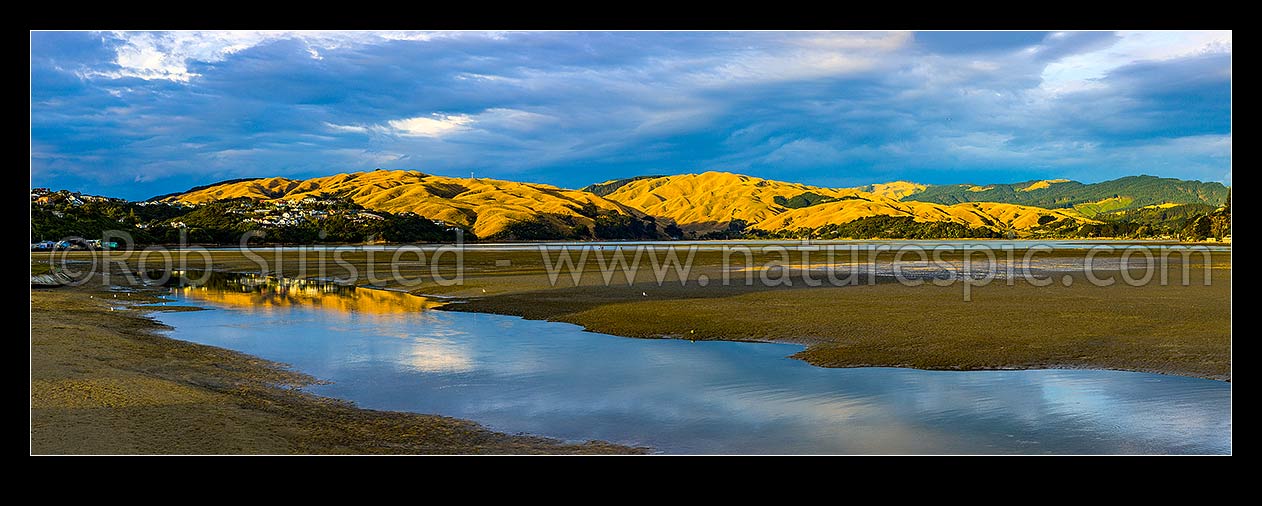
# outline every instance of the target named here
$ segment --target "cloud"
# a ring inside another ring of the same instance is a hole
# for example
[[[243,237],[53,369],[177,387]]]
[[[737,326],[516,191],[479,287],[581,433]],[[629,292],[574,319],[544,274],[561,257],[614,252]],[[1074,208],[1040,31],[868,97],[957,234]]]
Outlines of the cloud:
[[[361,125],[341,125],[327,122],[323,122],[324,126],[331,131],[342,133],[356,133],[365,134],[369,132],[369,128]]]
[[[759,176],[822,183],[864,184],[889,179],[911,179],[931,183],[1007,181],[1060,177],[1100,180],[1146,170],[1171,177],[1230,178],[1231,75],[1230,32],[955,33],[699,32],[34,32],[31,36],[31,166],[33,182],[142,198],[227,178],[276,175],[304,177],[378,167],[407,168],[456,175],[476,168],[480,176],[539,181],[572,188],[617,177],[707,169],[739,170]]]
[[[1124,32],[1107,38],[1113,43],[1097,47],[1093,50],[1067,55],[1047,65],[1042,71],[1040,88],[1048,93],[1055,94],[1093,88],[1100,85],[1098,80],[1116,69],[1139,62],[1165,61],[1213,53],[1231,53],[1231,32],[1201,32],[1163,31],[1159,32]]]
[[[312,59],[323,60],[320,50],[331,50],[391,41],[428,41],[436,37],[455,36],[457,33],[396,31],[380,32],[333,31],[188,31],[166,32],[116,32],[104,32],[101,38],[115,49],[114,68],[85,70],[80,73],[83,77],[116,79],[129,77],[147,80],[163,80],[186,82],[202,75],[189,69],[198,63],[215,63],[224,61],[227,57],[253,47],[270,42],[284,40],[296,40],[304,43],[306,52]]]
[[[467,129],[474,121],[470,116],[461,114],[453,115],[435,113],[429,117],[415,117],[389,121],[385,124],[396,134],[404,136],[437,138]]]
[[[804,35],[796,34],[773,37],[738,51],[730,56],[709,61],[693,61],[697,69],[685,74],[686,81],[699,86],[732,86],[824,78],[862,73],[879,67],[883,56],[906,48],[912,40],[910,32],[872,33],[847,33],[833,34],[808,32]],[[665,59],[664,63],[680,64]]]
[[[764,157],[762,161],[769,164],[781,164],[792,167],[827,165],[835,165],[844,161],[844,156],[841,150],[831,143],[813,139],[798,139],[785,143]]]

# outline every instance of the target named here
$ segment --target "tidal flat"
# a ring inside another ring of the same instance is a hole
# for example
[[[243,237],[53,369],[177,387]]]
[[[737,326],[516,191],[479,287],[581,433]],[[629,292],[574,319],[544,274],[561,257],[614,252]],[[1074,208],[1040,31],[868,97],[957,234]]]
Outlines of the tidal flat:
[[[788,342],[809,345],[794,357],[825,367],[888,366],[954,370],[1055,368],[1119,369],[1231,380],[1231,249],[1184,254],[1156,249],[1151,281],[1135,285],[1124,282],[1123,274],[1139,280],[1147,273],[1135,269],[1144,257],[1118,249],[1094,253],[1094,277],[1114,282],[1098,287],[1080,267],[1088,252],[1063,248],[1031,254],[1037,281],[1019,275],[968,284],[960,280],[943,287],[925,279],[911,287],[890,276],[856,272],[852,284],[833,286],[819,270],[794,269],[803,263],[802,253],[750,247],[749,252],[676,246],[653,246],[636,261],[634,246],[586,246],[585,270],[556,269],[567,253],[576,265],[582,249],[564,250],[556,246],[519,245],[509,248],[467,248],[462,255],[404,252],[394,248],[333,250],[257,249],[250,252],[228,249],[183,255],[186,268],[236,272],[260,272],[297,278],[352,279],[355,284],[434,297],[449,302],[441,309],[501,314],[578,324],[595,332],[641,338]],[[916,255],[887,252],[861,253],[860,261],[883,265],[920,262]],[[812,251],[813,266],[833,265],[847,252],[831,258]],[[92,253],[68,253],[57,261],[91,262]],[[681,265],[691,255],[684,272],[665,262],[670,248]],[[942,253],[943,262],[960,264],[962,251]],[[117,261],[137,269],[140,259],[134,255]],[[1016,249],[1012,257],[1019,262],[1028,250]],[[614,269],[616,253],[622,253],[623,264]],[[1051,270],[1038,270],[1037,265],[1057,265]]]
[[[1231,381],[1231,251],[1169,256],[1162,268],[1170,282],[1162,284],[1157,271],[1150,283],[1133,286],[1121,281],[1121,252],[1100,253],[1095,276],[1115,278],[1109,286],[1097,286],[1076,266],[1084,252],[1059,250],[1040,254],[1039,275],[1054,282],[1040,287],[1019,276],[970,285],[967,299],[962,281],[939,287],[930,279],[911,287],[884,273],[895,254],[879,251],[873,258],[877,269],[855,273],[854,284],[813,286],[824,271],[849,263],[829,261],[803,268],[800,257],[754,250],[750,257],[726,258],[721,250],[697,250],[687,269],[663,268],[647,256],[634,263],[630,248],[623,253],[632,269],[600,270],[595,261],[577,277],[555,269],[563,252],[526,246],[464,250],[461,270],[454,255],[422,258],[390,248],[349,250],[334,259],[310,250],[219,250],[171,256],[182,268],[347,281],[359,286],[427,296],[426,309],[500,314],[577,324],[591,331],[633,338],[782,342],[806,346],[792,357],[821,367],[892,367],[951,370],[1022,369],[1112,369],[1151,372]],[[101,253],[70,252],[49,257],[32,256],[32,271],[97,269],[98,277],[83,286],[32,290],[32,451],[38,453],[638,453],[647,449],[601,442],[569,443],[543,437],[504,435],[467,420],[366,408],[302,391],[318,379],[258,357],[163,337],[161,324],[145,315],[188,308],[136,303],[162,303],[145,279],[122,274],[155,268],[154,259],[103,257]],[[602,245],[588,254],[608,257],[615,248]],[[99,277],[103,259],[111,262],[109,281]],[[960,253],[946,253],[946,264],[960,264]],[[689,252],[675,248],[681,262]]]
[[[167,327],[146,316],[154,312],[188,310],[187,306],[153,306],[163,302],[147,290],[111,290],[96,283],[82,286],[31,290],[31,452],[35,454],[583,454],[642,453],[643,449],[598,442],[567,444],[553,439],[497,433],[469,421],[442,416],[364,409],[344,401],[309,394],[300,388],[319,380],[280,364],[226,349],[172,339],[160,333]]]

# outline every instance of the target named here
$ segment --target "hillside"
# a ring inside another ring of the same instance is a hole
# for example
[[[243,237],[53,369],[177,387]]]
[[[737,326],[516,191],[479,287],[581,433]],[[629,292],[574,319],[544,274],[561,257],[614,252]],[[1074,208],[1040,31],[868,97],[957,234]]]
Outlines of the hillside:
[[[747,229],[770,232],[786,230],[813,229],[878,216],[905,217],[921,223],[939,222],[997,231],[1018,230],[1025,231],[1052,223],[1090,223],[1073,210],[1048,210],[1035,207],[998,203],[968,203],[949,206],[925,202],[899,201],[890,195],[906,195],[932,187],[902,182],[858,188],[825,188],[721,172],[701,173],[615,181],[603,184],[605,188],[614,187],[604,197],[639,210],[660,220],[673,222],[690,237]]]
[[[810,194],[817,198],[822,197],[833,199],[858,197],[861,193],[856,190],[837,190],[770,180],[723,172],[707,172],[699,174],[675,175],[624,181],[605,197],[660,219],[669,219],[691,235],[726,230],[736,221],[738,225],[758,223],[788,210],[789,199]]]
[[[1191,205],[1200,212],[1226,201],[1228,190],[1222,184],[1138,176],[1092,184],[1056,179],[989,185],[926,185],[902,181],[851,188],[828,188],[722,172],[639,177],[607,181],[574,191],[548,185],[477,178],[452,178],[411,171],[376,170],[302,180],[275,177],[223,182],[167,197],[163,201],[196,204],[243,198],[264,202],[288,202],[327,198],[344,199],[368,210],[405,215],[409,213],[463,227],[483,239],[619,239],[673,237],[688,238],[758,236],[846,237],[850,234],[919,237],[943,234],[947,237],[1032,236],[1072,236],[1084,230],[1096,235],[1117,231],[1118,235],[1183,231],[1184,224],[1169,223],[1140,230],[1136,214],[1126,212]],[[1135,225],[1099,228],[1105,223],[1122,221]]]
[[[909,217],[918,222],[939,222],[954,223],[973,228],[989,228],[993,230],[1028,230],[1051,222],[1064,221],[1090,223],[1075,212],[999,203],[970,203],[947,206],[914,202],[847,200],[801,209],[790,210],[754,225],[754,229],[770,231],[820,227],[851,222],[858,219],[876,216]]]
[[[1154,205],[1169,204],[1202,204],[1218,206],[1226,202],[1228,190],[1226,186],[1213,182],[1208,183],[1150,176],[1129,176],[1110,181],[1088,184],[1062,179],[1034,181],[1012,184],[997,184],[982,186],[965,184],[957,185],[932,185],[903,197],[903,201],[918,201],[949,205],[967,202],[993,202],[1052,208],[1074,208],[1087,216]]]
[[[929,187],[927,185],[904,181],[893,181],[895,182],[867,185],[856,189],[866,192],[873,193],[880,196],[898,200],[904,199],[908,196],[925,191]]]
[[[415,171],[396,171],[376,170],[302,180],[275,177],[220,184],[169,197],[165,201],[198,204],[240,197],[269,201],[286,201],[327,196],[345,198],[368,209],[396,213],[411,212],[430,219],[445,221],[469,229],[479,238],[532,239],[576,238],[633,238],[657,236],[656,224],[642,213],[588,192],[561,189],[550,185],[514,182],[479,178],[455,178],[430,175]]]
[[[665,177],[660,175],[647,175],[628,178],[610,180],[605,182],[589,185],[579,189],[582,191],[593,193],[600,196],[605,196],[632,182],[645,179],[651,179]]]

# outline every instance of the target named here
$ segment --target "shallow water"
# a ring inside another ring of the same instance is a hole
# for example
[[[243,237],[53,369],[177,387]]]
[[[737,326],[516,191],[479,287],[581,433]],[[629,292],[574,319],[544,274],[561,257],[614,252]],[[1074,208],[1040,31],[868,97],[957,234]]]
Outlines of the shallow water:
[[[503,432],[535,434],[576,441],[600,439],[674,453],[1227,453],[1231,451],[1230,384],[1202,379],[1118,371],[1062,370],[946,372],[888,368],[826,369],[787,358],[802,347],[776,344],[631,339],[586,332],[574,325],[495,315],[438,311],[430,301],[404,294],[317,283],[280,283],[262,278],[215,278],[205,286],[174,288],[171,298],[213,309],[209,311],[160,313],[158,319],[175,327],[172,337],[236,350],[285,363],[332,384],[306,387],[312,393],[351,400],[366,408],[433,413],[474,420]]]

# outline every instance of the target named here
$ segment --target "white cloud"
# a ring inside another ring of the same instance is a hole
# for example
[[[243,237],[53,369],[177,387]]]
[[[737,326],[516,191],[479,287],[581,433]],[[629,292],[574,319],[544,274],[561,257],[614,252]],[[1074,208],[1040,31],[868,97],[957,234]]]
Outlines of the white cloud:
[[[418,32],[400,31],[378,32],[344,31],[178,31],[174,32],[107,32],[103,34],[104,41],[113,45],[115,53],[114,68],[83,70],[79,75],[89,78],[133,78],[187,82],[200,75],[189,69],[191,64],[220,62],[235,53],[269,42],[280,40],[300,40],[307,44],[307,52],[314,59],[324,59],[320,51],[390,41],[426,41],[439,37],[478,35],[461,32]],[[481,34],[492,38],[498,34]]]
[[[114,78],[131,77],[149,80],[158,79],[185,82],[200,75],[188,69],[190,62],[220,62],[229,55],[254,46],[271,36],[266,32],[113,32],[105,35],[107,41],[111,40],[116,43],[114,63],[118,68],[109,70],[93,70],[83,73],[87,77],[97,77]]]
[[[468,128],[475,120],[471,117],[463,114],[449,115],[435,113],[428,117],[422,116],[388,121],[386,124],[396,135],[412,137],[429,137],[436,138],[445,136]]]
[[[178,31],[174,32],[105,32],[103,38],[114,47],[115,57],[111,68],[89,68],[80,72],[81,76],[91,78],[133,78],[187,82],[200,76],[191,68],[197,63],[215,63],[243,50],[277,40],[298,40],[303,42],[310,57],[317,60],[324,59],[324,52],[341,48],[398,41],[422,42],[442,38],[472,37],[503,41],[511,32],[335,31]],[[883,62],[882,56],[907,46],[912,40],[911,34],[904,32],[853,32],[809,33],[772,34],[739,52],[712,59],[660,62],[681,72],[684,80],[703,85],[720,85],[816,78],[865,71]],[[474,73],[462,73],[456,78],[470,80],[499,81],[506,77]]]
[[[462,80],[487,81],[512,81],[514,80],[503,76],[475,73],[463,72],[455,75],[455,79]]]
[[[1046,66],[1042,73],[1041,90],[1053,95],[1101,87],[1097,80],[1115,69],[1133,63],[1145,61],[1159,61],[1210,53],[1230,53],[1232,33],[1228,31],[1156,31],[1152,32],[1120,32],[1118,41],[1113,45],[1094,51],[1070,55]]]
[[[369,128],[361,125],[343,125],[326,122],[323,124],[326,128],[335,132],[350,133],[368,133]]]
[[[527,133],[545,127],[559,125],[559,119],[549,115],[509,108],[490,108],[474,115],[435,113],[429,115],[390,120],[377,124],[343,124],[324,122],[323,127],[329,131],[337,133],[362,134],[376,134],[405,137],[439,138],[458,133],[476,130],[482,133],[496,133],[500,134]]]
[[[884,57],[909,45],[914,40],[910,32],[853,33],[843,32],[801,36],[792,33],[786,40],[777,40],[755,46],[732,57],[725,55],[716,61],[714,66],[702,69],[690,75],[690,80],[699,85],[723,85],[789,81],[851,74],[871,70],[880,65]]]

